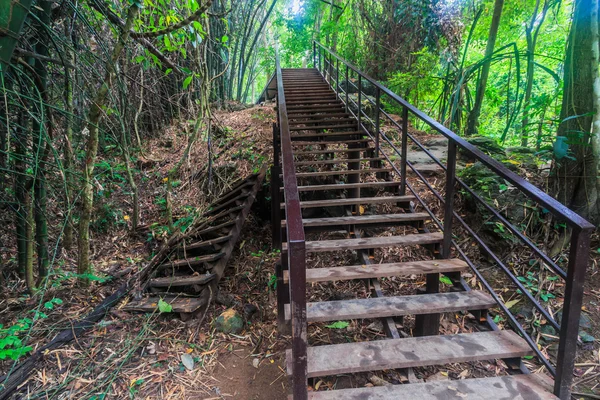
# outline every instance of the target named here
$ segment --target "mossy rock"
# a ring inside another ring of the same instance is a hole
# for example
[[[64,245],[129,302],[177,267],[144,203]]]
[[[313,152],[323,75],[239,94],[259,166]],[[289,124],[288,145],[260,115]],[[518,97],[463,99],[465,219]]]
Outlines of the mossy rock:
[[[473,137],[467,138],[466,137],[466,141],[475,146],[488,155],[494,158],[498,159],[502,159],[506,157],[506,153],[503,147],[499,144],[493,139],[488,137],[480,136]],[[462,159],[468,161],[473,159],[468,153],[461,149],[459,149],[459,153]]]
[[[244,326],[243,318],[234,309],[230,308],[219,315],[215,321],[216,328],[219,332],[226,333],[239,334],[243,330]]]

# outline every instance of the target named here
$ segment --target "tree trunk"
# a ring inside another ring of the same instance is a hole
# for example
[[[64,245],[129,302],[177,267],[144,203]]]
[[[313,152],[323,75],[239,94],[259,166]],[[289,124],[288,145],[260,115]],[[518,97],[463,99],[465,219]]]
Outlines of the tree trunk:
[[[469,114],[467,129],[467,135],[474,135],[478,133],[479,118],[484,97],[491,64],[491,57],[494,51],[495,44],[501,17],[504,1],[505,0],[495,0],[494,6],[494,10],[485,53],[485,60],[482,66],[480,77],[477,88],[475,100],[473,108]]]
[[[101,118],[102,108],[104,105],[115,74],[115,67],[127,40],[135,19],[139,11],[138,5],[134,4],[129,7],[127,19],[113,50],[110,58],[107,63],[105,76],[100,88],[91,104],[87,120],[87,127],[89,131],[89,136],[86,145],[86,150],[85,163],[83,173],[84,180],[82,194],[82,207],[78,231],[78,274],[82,275],[91,273],[89,246],[89,226],[91,221],[93,205],[93,174],[98,148],[98,141],[99,137],[98,124]]]
[[[594,109],[599,110],[600,82],[598,76],[598,0],[575,0],[574,15],[565,58],[563,98],[560,118],[561,122],[556,136],[566,137],[569,148],[568,156],[555,161],[553,174],[556,196],[558,200],[597,225],[600,221],[598,196],[600,187],[598,182],[599,162],[599,154],[598,135],[592,135],[592,122],[594,122],[594,130],[600,130],[599,114],[594,115]]]
[[[0,32],[7,32],[4,34],[0,35],[0,67],[5,74],[6,69],[10,64],[11,59],[26,18],[33,0],[0,0]]]

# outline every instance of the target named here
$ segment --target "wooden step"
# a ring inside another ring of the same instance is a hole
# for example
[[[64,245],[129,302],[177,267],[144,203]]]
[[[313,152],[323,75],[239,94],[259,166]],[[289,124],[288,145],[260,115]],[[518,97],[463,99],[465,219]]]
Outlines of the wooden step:
[[[372,215],[349,216],[325,218],[311,218],[302,220],[304,228],[308,227],[348,225],[359,225],[359,226],[376,224],[379,226],[391,226],[410,221],[421,221],[430,219],[430,215],[424,211],[420,213],[388,214]],[[286,220],[282,220],[282,226],[286,227]]]
[[[337,122],[335,123],[344,122],[353,122],[357,123],[356,119],[352,117],[351,118],[347,117],[343,117],[335,118],[328,115],[324,117],[326,118],[314,119],[307,119],[290,121],[290,124],[298,125],[299,124],[315,124],[328,123]]]
[[[286,104],[293,105],[306,105],[306,106],[310,105],[312,106],[320,104],[331,104],[344,105],[340,101],[335,98],[333,98],[329,100],[325,99],[326,100],[310,100],[302,101],[302,100],[286,102]]]
[[[291,131],[296,131],[315,130],[338,129],[357,129],[357,122],[349,124],[337,124],[327,125],[305,126],[293,126],[288,129]],[[297,135],[296,137],[308,136],[310,135]]]
[[[172,306],[172,312],[191,313],[197,310],[206,303],[206,299],[195,297],[171,297],[167,296],[162,299]],[[154,296],[152,297],[145,297],[139,300],[134,300],[127,304],[122,309],[126,311],[132,311],[153,312],[158,310],[158,302],[161,300],[161,297]]]
[[[158,268],[160,270],[177,268],[186,267],[195,267],[203,264],[207,262],[211,262],[216,261],[225,256],[225,254],[221,252],[212,254],[192,257],[171,262],[164,263],[159,265]],[[195,244],[189,245],[191,246],[186,246],[186,250],[192,250],[192,248]],[[202,243],[207,243],[205,242],[199,242]]]
[[[325,160],[305,161],[299,161],[295,162],[295,166],[311,165],[318,164],[326,165],[330,165],[348,163],[366,162],[377,161],[382,161],[386,159],[382,157],[376,157],[374,158],[366,158],[334,159]]]
[[[352,115],[350,114],[345,112],[341,112],[335,113],[334,111],[334,113],[312,114],[294,114],[293,116],[289,115],[288,116],[289,120],[292,120],[304,118],[314,118],[318,117],[335,118],[349,117]],[[294,123],[298,122],[300,121],[294,121]]]
[[[551,392],[553,388],[553,382],[549,377],[533,374],[483,378],[437,381],[420,383],[382,386],[312,392],[308,393],[308,400],[346,400],[350,399],[373,400],[392,400],[407,399],[430,400],[475,400],[486,399],[535,400],[559,400]]]
[[[308,377],[315,377],[389,369],[393,369],[428,366],[464,362],[522,357],[532,355],[533,352],[526,342],[515,333],[511,331],[491,331],[450,335],[417,337],[328,345],[308,348]],[[291,375],[291,350],[286,350],[287,372]]]
[[[230,220],[232,221],[227,221],[221,224],[204,229],[196,233],[195,236],[200,236],[216,232],[220,230],[228,227],[235,224],[235,220]]]
[[[420,245],[441,243],[444,234],[436,232],[437,233],[428,233],[378,237],[369,237],[357,239],[343,239],[312,241],[306,241],[306,252],[321,252],[347,250],[370,249],[375,248]],[[287,241],[282,244],[282,251],[287,251]]]
[[[374,151],[376,149],[369,147],[364,148],[342,149],[330,149],[322,150],[302,151],[294,152],[294,156],[301,157],[299,156],[309,155],[326,154],[333,153],[331,154],[340,153],[358,153]],[[322,144],[317,142],[316,144]]]
[[[351,170],[334,170],[330,171],[308,172],[296,172],[296,178],[307,178],[325,176],[346,175],[369,174],[373,173],[390,172],[395,171],[391,168],[363,168],[365,169]]]
[[[227,201],[204,213],[206,214],[203,215],[207,216],[215,214],[219,211],[229,206],[234,204],[237,205],[236,202],[245,200],[251,193],[250,191],[243,193]]]
[[[207,248],[213,246],[213,245],[223,243],[231,239],[232,235],[227,235],[225,236],[200,242],[193,243],[185,247],[186,250],[191,250],[203,248]]]
[[[339,141],[339,138],[333,140],[328,140],[296,141],[292,141],[292,146],[301,146],[318,145],[322,144],[333,145],[344,145],[364,143],[370,143],[373,141],[370,139],[355,139]],[[353,150],[356,151],[361,151],[359,150]],[[322,135],[325,136],[327,135]],[[328,138],[323,138],[326,139]]]
[[[364,132],[355,130],[353,131],[327,132],[305,133],[301,134],[295,133],[297,134],[291,134],[290,136],[292,140],[296,140],[312,138],[325,138],[339,136],[347,136],[358,135],[365,136]],[[355,124],[352,128],[356,128]],[[309,129],[301,129],[304,130],[311,130]],[[317,128],[321,130],[321,127]],[[341,127],[336,127],[339,128]]]
[[[292,106],[286,107],[288,111],[288,116],[289,118],[297,114],[310,113],[322,113],[332,111],[341,111],[345,110],[345,106],[342,104],[338,105],[324,106],[319,107],[297,106]]]
[[[433,260],[405,262],[381,264],[359,265],[342,266],[338,267],[310,268],[306,270],[306,283],[337,281],[360,279],[368,279],[398,276],[423,275],[434,273],[445,273],[466,271],[469,267],[465,262],[459,259],[446,259],[442,260]],[[283,277],[284,283],[288,283],[289,279],[289,272],[286,270]]]
[[[298,186],[298,192],[317,191],[342,190],[354,189],[359,188],[376,188],[395,187],[399,187],[400,182],[386,181],[381,182],[352,183],[336,184],[314,185]],[[279,189],[283,192],[283,186]]]
[[[342,320],[380,318],[411,315],[433,314],[474,310],[486,310],[498,305],[491,296],[481,291],[471,291],[467,292],[437,293],[401,296],[318,302],[307,303],[307,322],[322,322]],[[290,306],[285,304],[285,318],[290,320]]]
[[[213,280],[217,276],[214,274],[205,274],[201,275],[177,276],[163,277],[151,279],[148,286],[155,287],[179,287],[184,286],[203,285]]]
[[[411,195],[406,195],[402,196],[393,196],[371,197],[353,198],[337,199],[321,200],[301,201],[299,205],[303,208],[326,207],[335,207],[353,205],[381,204],[390,203],[406,203],[415,199],[415,197]],[[281,203],[280,206],[281,209],[285,208],[285,203]]]

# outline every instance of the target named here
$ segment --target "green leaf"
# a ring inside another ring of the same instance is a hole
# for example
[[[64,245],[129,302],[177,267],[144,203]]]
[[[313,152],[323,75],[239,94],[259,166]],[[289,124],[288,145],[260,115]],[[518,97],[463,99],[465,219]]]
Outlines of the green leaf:
[[[158,303],[158,308],[161,313],[168,313],[172,312],[172,305],[166,302],[161,298]]]
[[[191,84],[193,77],[193,75],[190,75],[184,80],[183,85],[183,89],[185,89]]]
[[[327,328],[336,329],[344,329],[348,327],[349,326],[349,322],[345,321],[338,321],[334,323],[329,325],[326,325]]]
[[[50,302],[45,302],[44,304],[44,308],[51,310],[55,307],[54,306],[53,302],[49,301]]]
[[[228,42],[229,39],[227,35],[223,35],[221,39],[221,42],[224,43]]]
[[[446,276],[441,275],[439,278],[439,281],[445,284],[449,285],[453,285],[453,283],[451,279]]]

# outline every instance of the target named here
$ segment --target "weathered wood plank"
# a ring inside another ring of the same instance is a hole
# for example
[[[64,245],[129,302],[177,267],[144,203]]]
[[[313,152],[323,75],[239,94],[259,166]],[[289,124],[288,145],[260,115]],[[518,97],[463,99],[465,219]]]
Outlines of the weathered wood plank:
[[[218,253],[212,254],[194,257],[189,258],[161,264],[157,267],[159,270],[173,268],[179,268],[187,266],[192,267],[204,264],[204,263],[218,260],[224,256],[224,253],[220,252]],[[189,245],[185,249],[190,250]]]
[[[353,183],[336,184],[314,185],[298,186],[298,192],[315,191],[343,190],[359,188],[374,188],[397,187],[400,185],[400,182],[386,181],[379,182]],[[283,192],[283,186],[279,189]]]
[[[492,331],[450,335],[417,337],[331,345],[312,347],[308,348],[308,377],[314,377],[388,369],[418,367],[463,362],[522,357],[532,355],[533,351],[524,340],[512,331]],[[286,350],[286,361],[290,375],[291,350]]]
[[[407,399],[430,400],[470,400],[493,399],[520,400],[559,400],[551,392],[553,383],[550,378],[536,374],[469,379],[446,381],[433,381],[433,382],[349,389],[314,392],[309,392],[308,400],[390,400]]]
[[[423,212],[419,213],[389,214],[350,216],[325,218],[313,218],[303,219],[303,227],[310,227],[334,225],[347,225],[382,224],[386,223],[393,224],[397,222],[417,221],[430,219],[430,214]],[[282,219],[282,226],[286,226],[286,221]]]
[[[307,322],[323,322],[328,321],[373,318],[380,318],[424,314],[432,314],[448,312],[456,312],[466,310],[485,310],[497,305],[491,296],[481,291],[471,291],[467,292],[455,292],[387,297],[332,301],[307,303]],[[285,318],[289,320],[290,316],[289,304],[285,305]]]
[[[393,263],[362,265],[356,265],[335,267],[315,268],[307,269],[306,274],[306,282],[322,282],[342,280],[367,279],[389,277],[407,275],[423,275],[433,273],[439,273],[460,272],[468,269],[468,265],[463,261],[459,259],[449,259],[445,260],[433,260]],[[284,282],[287,283],[289,278],[286,271],[284,271]]]
[[[351,205],[397,203],[403,203],[415,200],[415,197],[411,195],[405,195],[403,196],[391,196],[373,197],[353,198],[339,199],[321,200],[301,201],[300,204],[302,208],[324,207],[334,207]],[[280,207],[281,209],[285,208],[285,203],[280,203]]]
[[[298,140],[306,138],[322,137],[325,138],[329,137],[350,136],[354,136],[358,135],[365,136],[364,132],[358,131],[342,131],[340,132],[329,132],[325,133],[319,132],[314,133],[292,134],[291,136],[292,140]],[[327,129],[329,127],[307,127],[305,128],[303,127],[295,130]],[[348,127],[356,129],[356,124]],[[341,129],[342,127],[337,126]]]
[[[364,168],[366,169],[352,170],[346,170],[310,172],[297,172],[295,177],[302,178],[306,178],[323,176],[346,175],[368,174],[372,173],[391,172],[395,171],[391,168]]]
[[[339,141],[329,140],[328,141],[326,136],[323,140],[319,139],[310,141],[292,141],[292,146],[296,146],[319,145],[324,144],[331,145],[343,145],[363,143],[369,143],[373,141],[369,138],[365,139],[355,139]],[[365,150],[359,149],[352,149],[356,152],[364,151]],[[338,138],[334,140],[339,140],[339,136]]]
[[[351,250],[399,246],[431,244],[441,242],[444,235],[440,232],[435,233],[430,233],[403,235],[396,236],[374,237],[369,237],[358,239],[344,239],[332,240],[310,241],[306,241],[306,252],[320,252],[346,250]],[[282,251],[287,251],[287,243],[282,243]]]
[[[361,158],[339,159],[317,160],[301,161],[295,162],[295,166],[312,165],[318,165],[325,164],[323,165],[336,164],[340,164],[356,162],[365,162],[378,161],[382,161],[385,159],[382,157],[374,157],[372,158]]]
[[[215,232],[232,225],[234,224],[234,221],[227,221],[223,223],[215,226],[210,227],[200,231],[194,235],[199,236]]]
[[[310,155],[324,154],[333,153],[333,154],[338,153],[360,153],[372,151],[375,149],[368,147],[367,148],[355,149],[328,149],[322,150],[322,149],[310,151],[302,151],[294,152],[294,156],[299,157],[299,156]],[[327,143],[317,143],[317,145],[324,144],[329,144]]]
[[[292,126],[288,129],[291,131],[301,131],[314,130],[337,129],[351,129],[349,128],[357,129],[357,122],[354,123],[340,124],[322,125],[306,126]],[[308,135],[296,135],[291,138],[296,138],[304,136],[310,136]]]
[[[226,242],[232,237],[231,235],[227,235],[225,236],[200,242],[193,243],[185,246],[185,250],[190,250],[202,248],[206,248],[214,245]]]
[[[206,300],[198,297],[166,297],[162,300],[172,305],[172,312],[190,313],[194,312],[206,303]],[[122,309],[127,311],[155,312],[158,308],[158,303],[161,298],[159,297],[145,297],[141,299],[132,301],[123,307]]]
[[[207,283],[211,281],[215,278],[215,274],[205,274],[201,275],[177,276],[163,277],[151,279],[148,286],[155,287],[178,287],[183,286],[202,285]]]

